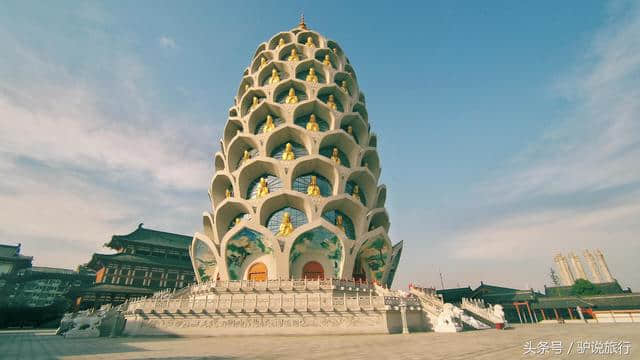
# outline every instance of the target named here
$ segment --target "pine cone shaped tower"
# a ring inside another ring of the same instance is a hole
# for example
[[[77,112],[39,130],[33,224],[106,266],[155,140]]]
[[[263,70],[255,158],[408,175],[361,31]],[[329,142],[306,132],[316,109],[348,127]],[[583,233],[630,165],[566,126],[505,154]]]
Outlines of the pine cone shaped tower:
[[[388,236],[390,223],[385,207],[386,187],[378,184],[381,168],[376,146],[376,135],[370,132],[364,94],[359,89],[354,69],[338,44],[311,30],[302,21],[295,29],[277,34],[257,48],[250,66],[245,70],[221,140],[221,151],[214,154],[215,172],[208,189],[213,211],[203,213],[203,231],[195,234],[191,248],[191,257],[198,282],[213,280],[256,280],[318,278],[337,278],[373,281],[390,286],[400,257],[402,242],[393,247]]]

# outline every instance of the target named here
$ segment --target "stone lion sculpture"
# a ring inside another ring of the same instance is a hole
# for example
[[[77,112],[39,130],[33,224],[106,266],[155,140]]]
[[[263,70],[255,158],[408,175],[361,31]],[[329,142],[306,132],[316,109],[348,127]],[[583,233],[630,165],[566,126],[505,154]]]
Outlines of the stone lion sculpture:
[[[462,330],[462,327],[460,323],[460,318],[463,313],[461,309],[449,303],[444,303],[442,311],[438,316],[434,330],[436,332],[458,332]]]

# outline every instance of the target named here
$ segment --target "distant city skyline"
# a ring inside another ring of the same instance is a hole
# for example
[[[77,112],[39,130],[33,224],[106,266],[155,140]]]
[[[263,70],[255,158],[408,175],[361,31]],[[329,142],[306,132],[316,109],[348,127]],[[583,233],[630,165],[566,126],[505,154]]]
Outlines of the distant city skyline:
[[[213,156],[244,71],[259,44],[277,32],[295,27],[302,11],[309,27],[340,43],[354,66],[366,100],[372,131],[377,134],[382,171],[380,182],[387,185],[392,242],[404,241],[404,251],[393,286],[404,289],[408,283],[440,287],[442,272],[446,287],[489,284],[538,289],[551,284],[549,273],[555,254],[602,248],[612,274],[623,287],[640,288],[635,256],[640,249],[640,5],[634,1],[612,2],[461,3],[441,2],[367,4],[301,1],[216,3],[201,1],[73,2],[55,3],[6,1],[0,16],[0,111],[0,244],[22,244],[21,253],[34,257],[34,265],[72,268],[89,260],[113,234],[128,234],[142,221],[149,228],[189,235],[201,230],[201,213],[211,208],[207,193],[213,171]]]

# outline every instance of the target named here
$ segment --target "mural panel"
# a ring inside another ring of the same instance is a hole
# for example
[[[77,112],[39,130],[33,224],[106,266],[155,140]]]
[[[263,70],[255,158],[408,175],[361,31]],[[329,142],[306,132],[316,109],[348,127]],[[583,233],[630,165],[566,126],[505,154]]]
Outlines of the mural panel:
[[[343,251],[341,243],[338,237],[330,231],[322,227],[318,227],[301,234],[293,243],[290,254],[290,264],[292,269],[298,259],[304,254],[312,253],[316,254],[320,254],[327,257],[331,262],[333,266],[333,272],[332,276],[336,278],[339,276],[340,265],[342,258]]]
[[[370,280],[377,280],[378,282],[382,281],[385,268],[387,264],[387,258],[391,248],[388,241],[382,235],[373,239],[367,240],[360,249],[357,256],[357,262],[366,265],[368,271],[367,278]]]
[[[201,282],[205,282],[214,279],[216,273],[217,267],[217,262],[214,254],[206,243],[196,238],[195,247],[193,252],[194,256],[194,260],[195,270],[197,273]]]
[[[263,235],[247,228],[244,228],[234,235],[227,243],[226,259],[229,277],[230,280],[242,280],[242,275],[240,272],[245,260],[250,256],[257,253],[268,254],[272,253],[273,249],[265,245],[263,239]]]

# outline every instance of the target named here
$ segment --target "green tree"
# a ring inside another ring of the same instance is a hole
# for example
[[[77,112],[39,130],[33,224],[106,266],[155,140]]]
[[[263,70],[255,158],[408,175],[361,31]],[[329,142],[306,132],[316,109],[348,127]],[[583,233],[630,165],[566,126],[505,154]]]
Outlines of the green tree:
[[[578,296],[582,296],[597,295],[602,293],[600,289],[599,289],[592,283],[588,280],[584,279],[577,279],[571,289],[571,295]]]

